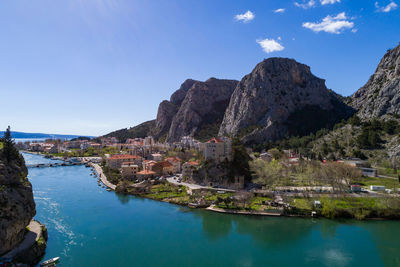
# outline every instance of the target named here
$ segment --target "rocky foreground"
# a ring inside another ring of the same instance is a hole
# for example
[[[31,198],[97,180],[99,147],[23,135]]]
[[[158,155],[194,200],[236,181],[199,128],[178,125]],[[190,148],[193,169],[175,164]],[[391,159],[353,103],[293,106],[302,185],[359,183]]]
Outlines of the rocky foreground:
[[[46,246],[47,234],[44,227],[40,226],[41,229],[35,232],[27,226],[31,224],[33,218],[36,213],[36,208],[33,196],[32,187],[27,177],[28,172],[24,160],[20,155],[16,158],[9,160],[4,156],[0,149],[0,257],[10,257],[19,262],[31,265],[36,264],[44,254]],[[33,242],[26,242],[30,238]],[[24,245],[21,250],[21,244]]]

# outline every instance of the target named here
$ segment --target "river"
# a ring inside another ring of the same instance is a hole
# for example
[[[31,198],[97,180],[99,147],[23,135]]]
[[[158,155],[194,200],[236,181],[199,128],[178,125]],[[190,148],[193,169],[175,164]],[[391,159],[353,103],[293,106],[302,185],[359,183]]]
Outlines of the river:
[[[321,219],[314,219],[259,217],[220,214],[201,210],[193,210],[175,205],[131,196],[118,195],[97,185],[97,180],[90,176],[90,169],[83,166],[69,166],[50,168],[29,168],[29,179],[32,183],[37,209],[36,219],[48,227],[49,239],[45,259],[61,256],[61,266],[400,266],[400,221],[371,221],[361,222],[352,220],[336,221]],[[40,156],[24,154],[27,163],[44,163],[49,160]]]

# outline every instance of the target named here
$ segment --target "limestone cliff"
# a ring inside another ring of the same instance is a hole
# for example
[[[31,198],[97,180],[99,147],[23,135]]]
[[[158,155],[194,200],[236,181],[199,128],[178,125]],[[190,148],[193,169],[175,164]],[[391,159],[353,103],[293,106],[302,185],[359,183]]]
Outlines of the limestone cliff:
[[[24,160],[21,155],[16,159],[9,161],[8,162],[0,149],[0,256],[18,244],[23,240],[26,227],[29,224],[36,212],[31,185],[27,178],[27,169]]]
[[[299,63],[292,59],[282,58],[269,58],[258,64],[251,73],[245,76],[240,82],[233,93],[219,131],[220,135],[240,136],[247,143],[258,143],[278,139],[288,135],[304,135],[324,127],[329,127],[352,114],[352,109],[343,103],[339,96],[326,88],[325,81],[313,75],[308,66]]]
[[[167,140],[170,142],[179,141],[182,136],[189,135],[202,139],[207,138],[209,134],[216,135],[231,96],[238,82],[234,80],[227,80],[211,78],[204,82],[195,82],[187,92],[177,112],[173,118],[169,130]]]
[[[381,60],[374,74],[370,77],[369,81],[352,96],[352,106],[358,110],[358,116],[364,119],[379,117],[384,117],[388,115],[394,115],[392,114],[400,115],[400,45],[395,48],[387,51],[387,52]]]

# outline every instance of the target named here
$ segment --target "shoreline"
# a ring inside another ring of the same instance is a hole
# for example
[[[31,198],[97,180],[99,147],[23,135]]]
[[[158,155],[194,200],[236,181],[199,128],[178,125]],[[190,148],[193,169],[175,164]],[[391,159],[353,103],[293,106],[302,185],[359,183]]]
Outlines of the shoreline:
[[[329,218],[318,213],[317,212],[316,216],[311,215],[311,211],[307,214],[288,214],[283,209],[280,213],[276,213],[265,211],[252,210],[238,209],[227,209],[219,208],[212,204],[207,207],[201,206],[197,206],[191,205],[194,203],[185,203],[166,198],[162,199],[153,198],[141,193],[126,193],[118,192],[124,194],[131,195],[152,200],[174,204],[184,207],[187,207],[193,209],[201,209],[206,210],[211,212],[215,212],[229,214],[254,216],[285,217],[312,218],[323,218],[335,220],[347,219],[351,219],[360,220],[360,219],[345,217],[344,216],[333,218]],[[87,164],[93,168],[103,185],[117,193],[116,190],[117,186],[109,181],[103,171],[101,166],[96,163],[91,162]],[[395,218],[370,217],[361,219],[362,220],[399,220]],[[45,156],[39,152],[31,152],[31,154],[35,154]],[[168,184],[175,186],[177,185],[167,181]]]

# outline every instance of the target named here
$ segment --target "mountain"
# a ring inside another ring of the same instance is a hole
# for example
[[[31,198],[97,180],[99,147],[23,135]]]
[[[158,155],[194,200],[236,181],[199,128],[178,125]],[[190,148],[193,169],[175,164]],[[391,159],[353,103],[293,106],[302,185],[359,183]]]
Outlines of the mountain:
[[[269,58],[258,64],[251,73],[245,76],[240,82],[233,93],[219,131],[220,135],[240,136],[245,143],[260,143],[279,139],[289,135],[306,135],[319,129],[332,127],[336,123],[352,115],[354,111],[341,101],[340,97],[332,91],[326,88],[325,81],[313,75],[308,66],[299,63],[292,59],[282,58]]]
[[[70,139],[80,137],[80,135],[68,135],[54,134],[36,133],[32,133],[20,132],[13,131],[11,134],[13,138],[17,138],[34,139],[38,138],[49,139]],[[1,138],[4,134],[4,131],[0,131],[0,134]],[[86,136],[89,137],[93,137],[91,136]]]
[[[156,120],[155,125],[154,136],[157,138],[163,137],[164,140],[168,133],[173,119],[175,115],[179,109],[181,104],[185,98],[188,91],[197,81],[191,79],[187,79],[180,87],[180,88],[171,95],[170,101],[166,100],[162,101],[159,106]]]
[[[179,141],[182,136],[190,135],[200,139],[205,139],[217,134],[219,126],[222,121],[225,111],[229,103],[230,98],[238,82],[234,80],[227,80],[211,78],[204,82],[195,82],[186,93],[184,98],[176,114],[174,115],[168,132],[167,141],[171,142],[175,141]]]
[[[152,134],[155,127],[155,120],[150,120],[128,129],[127,128],[118,130],[115,131],[105,135],[102,137],[116,137],[120,142],[124,142],[129,138],[143,138]]]
[[[364,119],[370,118],[383,117],[393,114],[394,115],[400,115],[400,44],[392,50],[388,50],[380,62],[374,74],[370,77],[369,81],[352,96],[352,101],[351,105],[358,110],[358,116]]]

